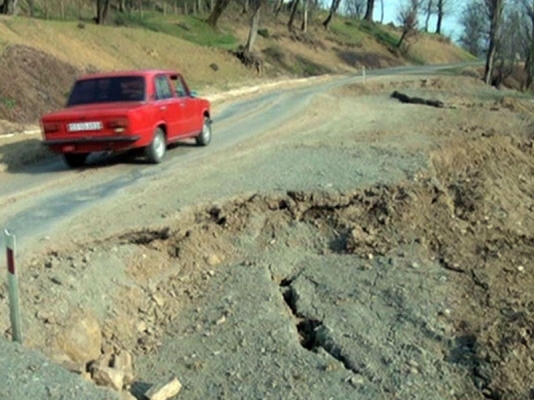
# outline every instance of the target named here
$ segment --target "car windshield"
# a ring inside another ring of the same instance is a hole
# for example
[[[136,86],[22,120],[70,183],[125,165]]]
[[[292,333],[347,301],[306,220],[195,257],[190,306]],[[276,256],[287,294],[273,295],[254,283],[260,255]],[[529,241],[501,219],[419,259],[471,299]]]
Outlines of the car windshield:
[[[68,101],[67,106],[83,105],[88,104],[133,101],[143,101],[145,98],[145,81],[143,77],[139,76],[118,76],[116,77],[109,77],[81,80],[77,81],[72,90]]]

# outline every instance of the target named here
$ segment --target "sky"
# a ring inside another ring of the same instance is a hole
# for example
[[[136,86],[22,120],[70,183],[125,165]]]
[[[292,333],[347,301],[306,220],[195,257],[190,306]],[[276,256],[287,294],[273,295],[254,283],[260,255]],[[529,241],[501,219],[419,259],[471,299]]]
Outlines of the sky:
[[[442,32],[456,41],[459,37],[461,33],[461,28],[459,21],[460,10],[456,9],[446,17],[442,24]],[[384,0],[384,23],[395,22],[393,23],[398,24],[397,19],[397,15],[400,5],[404,3],[407,0]],[[375,22],[380,20],[381,14],[380,0],[375,0],[374,18]],[[436,18],[432,17],[430,21],[430,31],[435,31],[436,23]],[[460,4],[463,2],[456,2]],[[330,1],[326,0],[324,1],[328,2]]]

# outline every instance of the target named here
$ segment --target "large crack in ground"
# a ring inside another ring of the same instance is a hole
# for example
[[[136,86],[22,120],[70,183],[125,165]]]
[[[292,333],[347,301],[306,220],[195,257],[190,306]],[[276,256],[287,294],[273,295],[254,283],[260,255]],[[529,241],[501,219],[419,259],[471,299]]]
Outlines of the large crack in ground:
[[[285,279],[280,283],[280,288],[283,298],[296,322],[296,326],[299,337],[299,341],[302,347],[307,350],[312,352],[316,352],[318,348],[322,348],[335,359],[342,363],[346,369],[354,373],[360,373],[346,356],[342,354],[341,349],[334,344],[334,340],[330,336],[327,328],[320,319],[318,319],[304,315],[297,310],[297,294],[291,284],[296,277],[289,279]]]

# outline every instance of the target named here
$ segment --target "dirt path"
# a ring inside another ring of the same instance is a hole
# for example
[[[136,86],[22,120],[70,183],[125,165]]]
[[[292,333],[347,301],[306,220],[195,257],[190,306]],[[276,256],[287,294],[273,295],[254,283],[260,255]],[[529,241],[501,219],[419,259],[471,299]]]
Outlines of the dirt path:
[[[378,82],[335,89],[303,101],[299,119],[261,131],[249,139],[211,153],[210,158],[190,156],[189,148],[175,149],[188,163],[169,162],[170,167],[138,178],[147,185],[123,185],[113,196],[114,202],[92,202],[91,213],[70,214],[46,245],[55,251],[44,256],[36,254],[24,264],[26,324],[30,345],[58,359],[61,355],[54,339],[64,328],[64,322],[73,306],[93,310],[103,325],[104,348],[130,349],[134,354],[137,380],[131,391],[138,396],[149,385],[176,373],[184,385],[183,398],[355,398],[374,399],[527,398],[530,390],[529,332],[533,252],[531,233],[534,221],[532,138],[528,136],[532,105],[517,99],[499,100],[495,92],[478,85],[473,78],[420,77],[399,83]],[[404,105],[388,97],[393,88],[438,99],[453,107],[442,109]],[[129,164],[109,166],[126,180],[136,179]],[[272,97],[270,112],[277,115],[292,97],[283,102]],[[101,179],[102,168],[77,175],[77,179]],[[107,193],[89,190],[81,194],[96,198]],[[236,125],[229,123],[226,135],[239,134]],[[7,316],[1,314],[0,328],[7,329]],[[46,302],[40,301],[46,289]]]

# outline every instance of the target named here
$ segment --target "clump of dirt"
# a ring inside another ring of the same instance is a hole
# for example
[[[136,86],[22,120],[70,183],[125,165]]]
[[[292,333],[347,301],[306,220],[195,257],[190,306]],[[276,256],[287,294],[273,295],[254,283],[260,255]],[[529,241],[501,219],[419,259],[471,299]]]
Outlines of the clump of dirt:
[[[4,119],[18,123],[35,123],[42,114],[63,107],[74,80],[80,75],[86,72],[94,71],[94,67],[85,70],[81,70],[46,53],[27,46],[19,45],[11,45],[5,49],[0,58],[0,110],[0,119]]]

